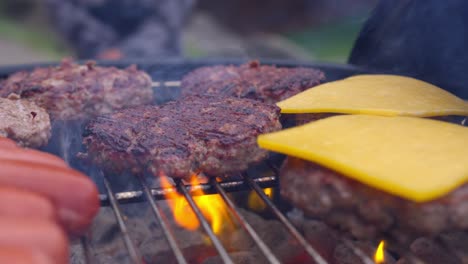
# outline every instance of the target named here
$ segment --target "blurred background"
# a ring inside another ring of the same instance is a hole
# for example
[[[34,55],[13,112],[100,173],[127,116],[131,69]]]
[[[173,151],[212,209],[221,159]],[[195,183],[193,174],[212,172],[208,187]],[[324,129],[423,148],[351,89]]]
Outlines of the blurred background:
[[[189,58],[265,58],[345,62],[362,25],[378,0],[229,0],[129,0],[0,0],[0,65],[55,61],[65,56],[72,56],[76,58],[96,58],[116,59],[128,57],[151,58],[181,56]],[[164,24],[158,32],[158,23]],[[159,52],[148,51],[160,48]],[[172,32],[165,35],[164,30]]]

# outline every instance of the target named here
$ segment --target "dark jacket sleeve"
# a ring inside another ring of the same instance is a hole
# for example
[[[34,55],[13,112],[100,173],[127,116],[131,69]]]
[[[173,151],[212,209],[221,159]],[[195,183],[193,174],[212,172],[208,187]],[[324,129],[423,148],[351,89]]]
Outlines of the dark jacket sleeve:
[[[468,67],[468,0],[452,0],[448,1],[432,0],[421,1],[417,0],[381,0],[362,29],[353,49],[349,61],[350,63],[378,71],[406,75],[421,79],[437,85],[463,98],[468,100],[468,76],[465,72]]]

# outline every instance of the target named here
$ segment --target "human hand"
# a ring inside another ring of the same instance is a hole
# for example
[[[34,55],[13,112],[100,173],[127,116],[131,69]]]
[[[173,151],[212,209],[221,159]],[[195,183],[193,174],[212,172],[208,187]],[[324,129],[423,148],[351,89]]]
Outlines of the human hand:
[[[0,137],[0,263],[68,263],[68,240],[66,234],[78,235],[83,233],[92,221],[99,208],[98,193],[96,187],[89,178],[68,167],[63,160],[53,155],[35,150],[19,148],[13,141]]]

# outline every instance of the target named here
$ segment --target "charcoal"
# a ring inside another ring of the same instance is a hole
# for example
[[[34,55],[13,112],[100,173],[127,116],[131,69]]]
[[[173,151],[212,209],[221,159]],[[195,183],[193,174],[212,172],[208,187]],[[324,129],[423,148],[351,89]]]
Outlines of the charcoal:
[[[326,259],[330,260],[333,258],[334,250],[339,242],[339,239],[335,232],[333,231],[326,225],[322,222],[313,220],[305,221],[303,226],[305,237],[310,244]]]
[[[435,264],[464,264],[457,257],[446,250],[439,244],[429,238],[419,238],[412,243],[410,247],[412,252],[418,257],[422,260],[428,263]]]

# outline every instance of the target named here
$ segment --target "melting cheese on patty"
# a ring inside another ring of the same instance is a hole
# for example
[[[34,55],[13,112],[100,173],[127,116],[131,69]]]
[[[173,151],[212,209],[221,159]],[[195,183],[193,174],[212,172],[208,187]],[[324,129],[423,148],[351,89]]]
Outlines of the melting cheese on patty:
[[[425,202],[442,197],[468,181],[468,128],[459,125],[427,119],[410,117],[387,117],[364,115],[342,115],[324,119],[301,126],[263,135],[258,138],[258,144],[263,148],[314,162],[331,169],[367,185],[406,199],[418,202]]]

